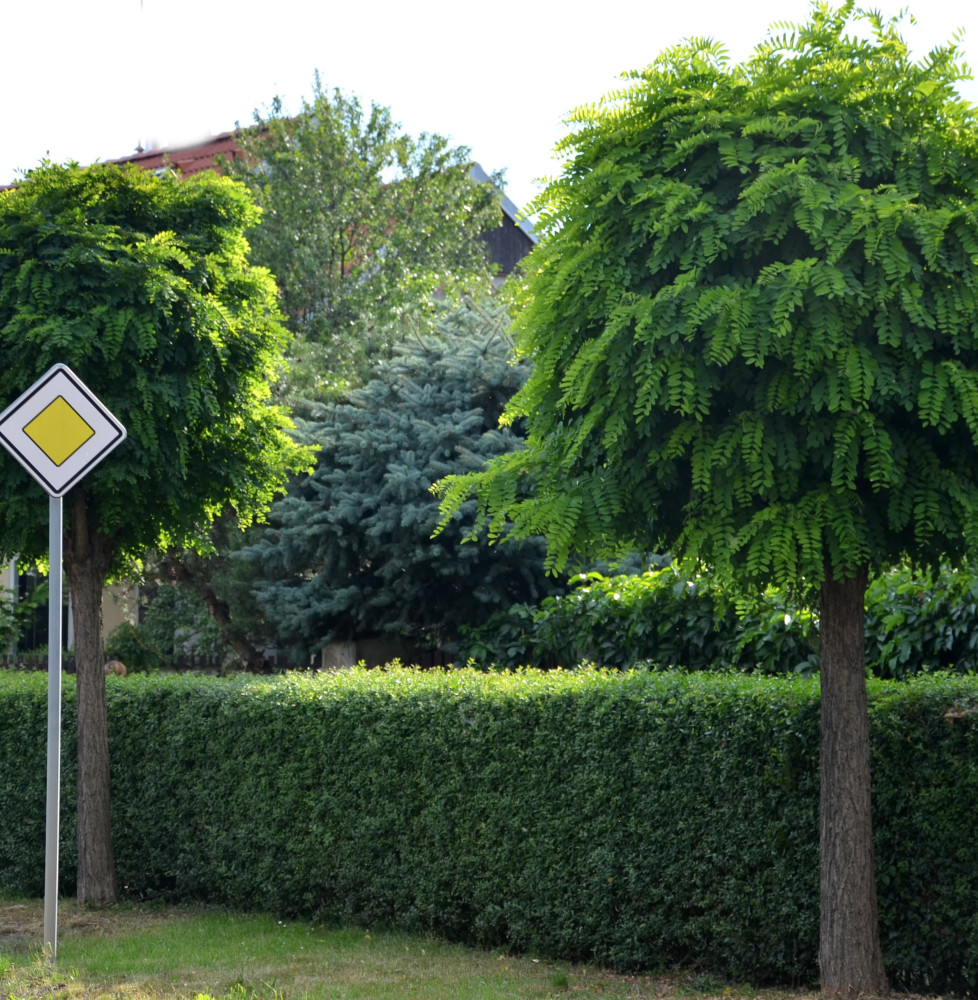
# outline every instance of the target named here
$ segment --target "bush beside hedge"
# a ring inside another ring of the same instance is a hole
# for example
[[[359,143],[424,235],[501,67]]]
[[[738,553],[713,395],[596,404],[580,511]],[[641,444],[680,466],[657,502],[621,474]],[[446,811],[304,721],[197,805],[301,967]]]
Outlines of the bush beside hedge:
[[[518,604],[494,615],[484,627],[466,629],[457,656],[512,669],[524,663],[550,667],[571,665],[587,660],[624,669],[638,665],[653,669],[726,670],[775,674],[814,674],[818,668],[818,612],[791,594],[773,587],[747,597],[726,591],[708,575],[686,578],[672,565],[642,574],[607,577],[597,573],[579,574],[569,593],[545,599],[539,606]],[[959,569],[944,568],[933,578],[904,566],[885,571],[871,581],[866,596],[866,662],[871,675],[898,680],[922,672],[949,670],[961,673],[978,671],[978,571],[967,565]]]
[[[818,693],[813,680],[726,675],[577,672],[497,674],[393,670],[247,680],[190,677],[109,679],[114,839],[120,882],[128,891],[443,934],[482,946],[505,946],[632,969],[696,963],[719,973],[759,981],[805,981],[816,976],[817,916]],[[880,900],[887,965],[896,984],[910,989],[978,990],[978,832],[978,679],[940,675],[907,683],[871,683]],[[44,688],[37,678],[0,674],[0,883],[4,890],[39,894],[43,884]],[[62,886],[73,887],[73,777],[65,766]],[[73,682],[65,683],[65,762],[73,755]]]

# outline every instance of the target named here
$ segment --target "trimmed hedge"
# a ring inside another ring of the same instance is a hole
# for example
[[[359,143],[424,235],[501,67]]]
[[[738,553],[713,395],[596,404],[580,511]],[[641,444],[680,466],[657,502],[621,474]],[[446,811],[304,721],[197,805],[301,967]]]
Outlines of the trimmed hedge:
[[[679,962],[754,981],[809,981],[816,976],[818,873],[818,690],[813,679],[585,671],[505,674],[394,670],[270,678],[132,677],[109,682],[114,839],[120,882],[131,892],[436,933],[471,943],[597,962],[623,969],[653,969]],[[905,683],[871,682],[878,867],[885,959],[895,985],[920,990],[978,991],[978,678],[937,675]],[[44,678],[0,673],[0,889],[39,895],[43,885]],[[63,892],[73,886],[73,681],[65,679]]]
[[[0,669],[0,889],[42,896],[46,819],[47,686],[47,673]],[[60,869],[62,892],[70,884],[73,893],[77,861],[75,838],[76,718],[74,707],[75,677],[64,674],[63,681],[60,829]]]

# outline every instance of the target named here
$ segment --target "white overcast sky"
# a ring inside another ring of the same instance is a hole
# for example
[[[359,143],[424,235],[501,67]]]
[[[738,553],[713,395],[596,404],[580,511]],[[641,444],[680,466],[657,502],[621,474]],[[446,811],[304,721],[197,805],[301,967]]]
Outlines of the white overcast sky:
[[[809,0],[538,0],[473,2],[464,0],[83,0],[0,0],[0,184],[15,180],[17,170],[34,166],[43,158],[84,163],[127,155],[138,145],[182,145],[249,121],[253,110],[279,94],[290,111],[297,110],[318,68],[324,83],[387,106],[408,132],[438,132],[469,148],[487,171],[506,169],[508,197],[523,206],[537,190],[536,179],[557,171],[551,153],[567,111],[614,88],[621,72],[648,64],[659,51],[691,35],[705,35],[724,42],[735,59],[746,56],[774,21],[807,20]],[[908,1],[918,22],[903,31],[917,56],[962,28],[965,59],[978,65],[978,6],[969,0]],[[902,0],[870,0],[865,4],[892,15],[903,5]],[[978,85],[968,81],[960,90],[978,104]]]

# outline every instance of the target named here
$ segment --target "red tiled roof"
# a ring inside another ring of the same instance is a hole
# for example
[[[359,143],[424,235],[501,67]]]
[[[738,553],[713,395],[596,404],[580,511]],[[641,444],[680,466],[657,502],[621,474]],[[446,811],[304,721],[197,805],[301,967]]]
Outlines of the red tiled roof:
[[[176,148],[149,150],[106,161],[114,164],[133,163],[147,170],[164,169],[168,167],[179,171],[182,176],[189,176],[213,167],[218,156],[222,156],[231,159],[240,154],[240,148],[235,139],[236,132],[225,132],[192,145]]]
[[[144,169],[152,171],[169,168],[175,169],[184,177],[215,167],[217,158],[222,155],[228,159],[232,159],[242,153],[235,139],[236,132],[225,132],[186,146],[148,150],[100,162],[104,162],[120,165],[132,162]],[[15,187],[18,183],[14,182],[8,185],[0,185],[0,191]]]

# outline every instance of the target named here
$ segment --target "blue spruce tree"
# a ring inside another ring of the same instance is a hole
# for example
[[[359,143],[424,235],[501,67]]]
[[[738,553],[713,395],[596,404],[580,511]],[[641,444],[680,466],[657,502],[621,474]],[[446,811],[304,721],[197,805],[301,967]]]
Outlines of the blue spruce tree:
[[[511,363],[507,316],[500,310],[463,308],[446,311],[433,336],[421,336],[397,346],[393,358],[378,365],[371,380],[322,410],[321,419],[299,423],[305,441],[321,446],[315,472],[294,482],[287,496],[273,506],[270,529],[243,554],[258,566],[257,596],[276,632],[277,641],[299,660],[330,641],[396,635],[424,648],[451,646],[462,626],[481,624],[493,612],[517,602],[538,600],[556,587],[543,571],[543,544],[534,539],[502,547],[459,543],[471,532],[476,501],[462,507],[437,539],[430,538],[439,520],[438,502],[429,487],[443,476],[477,470],[488,459],[522,446],[520,426],[498,428],[499,415],[529,374],[525,363]]]

